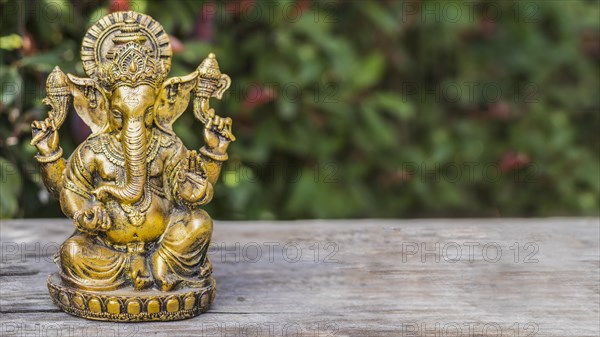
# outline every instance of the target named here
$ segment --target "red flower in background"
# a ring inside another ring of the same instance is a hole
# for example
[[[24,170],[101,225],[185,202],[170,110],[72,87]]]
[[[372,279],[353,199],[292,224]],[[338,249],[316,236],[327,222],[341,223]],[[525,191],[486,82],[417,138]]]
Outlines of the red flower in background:
[[[212,2],[207,2],[202,5],[200,16],[197,19],[194,31],[194,37],[201,41],[205,41],[209,42],[213,40],[214,34],[214,27],[216,22],[217,14],[217,5]]]
[[[504,120],[508,119],[510,116],[511,108],[509,104],[505,101],[500,101],[490,106],[488,112],[490,116],[497,119]]]
[[[249,13],[255,5],[255,0],[239,0],[235,1],[231,1],[227,2],[226,7],[227,14],[228,13],[230,13],[236,16],[244,15]]]
[[[130,1],[128,0],[110,0],[109,3],[109,12],[111,13],[121,11],[126,11],[130,10]]]
[[[185,48],[184,44],[176,37],[173,35],[169,35],[169,38],[173,54],[176,54],[182,52]]]
[[[258,85],[251,85],[246,91],[244,96],[243,105],[242,107],[244,112],[247,112],[252,110],[258,106],[263,105],[269,102],[274,100],[277,96],[277,92],[274,88],[266,87]]]
[[[500,161],[500,169],[502,172],[506,172],[519,169],[524,167],[531,162],[529,155],[522,153],[517,153],[513,151],[505,153]]]
[[[257,5],[255,0],[237,0],[235,1],[228,1],[226,5],[226,12],[236,17],[252,16],[251,11],[252,13],[253,8]],[[298,11],[298,15],[300,15],[310,8],[313,0],[297,0],[293,8]],[[266,16],[266,13],[262,14]]]
[[[586,29],[581,33],[580,40],[580,45],[581,49],[585,55],[600,62],[600,35],[597,30],[591,29]]]
[[[298,9],[300,12],[301,15],[303,13],[310,8],[312,0],[298,0],[296,1]]]

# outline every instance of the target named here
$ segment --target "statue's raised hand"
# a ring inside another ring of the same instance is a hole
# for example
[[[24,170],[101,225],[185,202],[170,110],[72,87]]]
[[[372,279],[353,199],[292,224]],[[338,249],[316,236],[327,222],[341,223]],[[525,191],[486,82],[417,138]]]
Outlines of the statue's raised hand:
[[[53,119],[49,117],[42,121],[34,121],[32,124],[32,136],[33,136],[31,144],[35,146],[38,150],[41,155],[47,156],[53,154],[59,148],[59,143],[58,130]]]
[[[203,160],[196,151],[192,150],[193,151],[187,151],[179,167],[179,171],[177,177],[177,191],[182,200],[187,203],[194,204],[206,200],[207,193],[212,194],[212,188],[206,177],[206,171]]]
[[[97,205],[87,210],[80,210],[75,213],[74,218],[75,223],[77,228],[84,232],[91,233],[95,233],[99,231],[105,231],[110,229],[112,225],[112,222],[109,215],[104,207],[100,205]]]
[[[42,121],[34,121],[32,124],[32,139],[31,144],[36,146],[42,156],[46,156],[54,154],[58,149],[58,136],[57,132],[65,120],[71,100],[69,80],[67,76],[61,71],[59,67],[55,67],[46,80],[46,87],[47,95],[42,102],[52,108],[48,113],[48,117]]]
[[[232,122],[231,118],[227,117],[223,118],[214,114],[214,110],[210,108],[207,118],[207,122],[205,123],[204,136],[204,140],[207,147],[214,150],[214,152],[222,154],[226,153],[229,143],[235,139],[231,131]]]

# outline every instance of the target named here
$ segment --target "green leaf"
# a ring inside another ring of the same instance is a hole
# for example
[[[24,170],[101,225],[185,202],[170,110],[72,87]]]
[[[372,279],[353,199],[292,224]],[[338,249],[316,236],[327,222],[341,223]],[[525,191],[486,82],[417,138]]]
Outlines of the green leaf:
[[[0,156],[0,218],[12,217],[18,210],[18,199],[21,193],[22,184],[20,172],[14,164]]]
[[[415,113],[413,105],[409,102],[407,98],[395,93],[383,92],[374,94],[368,101],[367,104],[371,106],[376,110],[389,113],[397,118],[402,121],[404,120],[408,120],[414,117]]]
[[[385,69],[385,60],[381,53],[375,52],[364,59],[362,66],[359,67],[360,71],[356,72],[354,78],[353,76],[354,85],[357,89],[361,90],[372,86],[376,84],[380,79]]]
[[[0,67],[0,96],[2,100],[2,104],[7,106],[11,106],[19,96],[22,90],[23,83],[21,77],[17,71],[17,69],[13,67]]]

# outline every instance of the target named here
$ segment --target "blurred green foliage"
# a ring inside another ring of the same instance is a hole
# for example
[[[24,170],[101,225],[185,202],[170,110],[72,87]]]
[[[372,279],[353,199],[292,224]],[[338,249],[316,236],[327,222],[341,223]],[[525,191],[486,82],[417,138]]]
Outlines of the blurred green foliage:
[[[597,215],[600,198],[599,6],[597,1],[290,1],[264,2],[243,0],[224,3],[196,1],[88,1],[78,0],[14,1],[0,0],[1,103],[0,108],[0,216],[5,217],[60,217],[60,206],[44,192],[33,157],[36,149],[29,145],[31,120],[45,118],[48,109],[41,104],[46,76],[56,64],[64,71],[83,75],[78,50],[86,29],[110,10],[129,9],[145,12],[158,20],[172,37],[174,56],[171,76],[190,73],[211,50],[217,54],[222,70],[231,76],[234,84],[222,102],[212,103],[220,115],[233,117],[237,141],[231,147],[231,155],[208,211],[218,219],[256,219],[404,217]],[[201,146],[201,126],[189,111],[176,123],[176,131],[190,148]],[[61,144],[68,154],[86,135],[85,127],[73,112],[61,130]]]

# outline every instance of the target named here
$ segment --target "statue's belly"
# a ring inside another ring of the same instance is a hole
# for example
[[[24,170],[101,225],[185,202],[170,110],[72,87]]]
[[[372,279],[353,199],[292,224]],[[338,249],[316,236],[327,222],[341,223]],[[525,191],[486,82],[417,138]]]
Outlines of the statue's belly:
[[[137,207],[130,209],[126,212],[122,207],[117,204],[111,204],[106,206],[112,221],[112,227],[104,233],[106,240],[110,243],[117,245],[126,245],[130,243],[145,242],[143,243],[153,242],[159,239],[165,231],[168,224],[168,203],[159,197],[153,196],[151,203],[144,213],[143,208]]]

